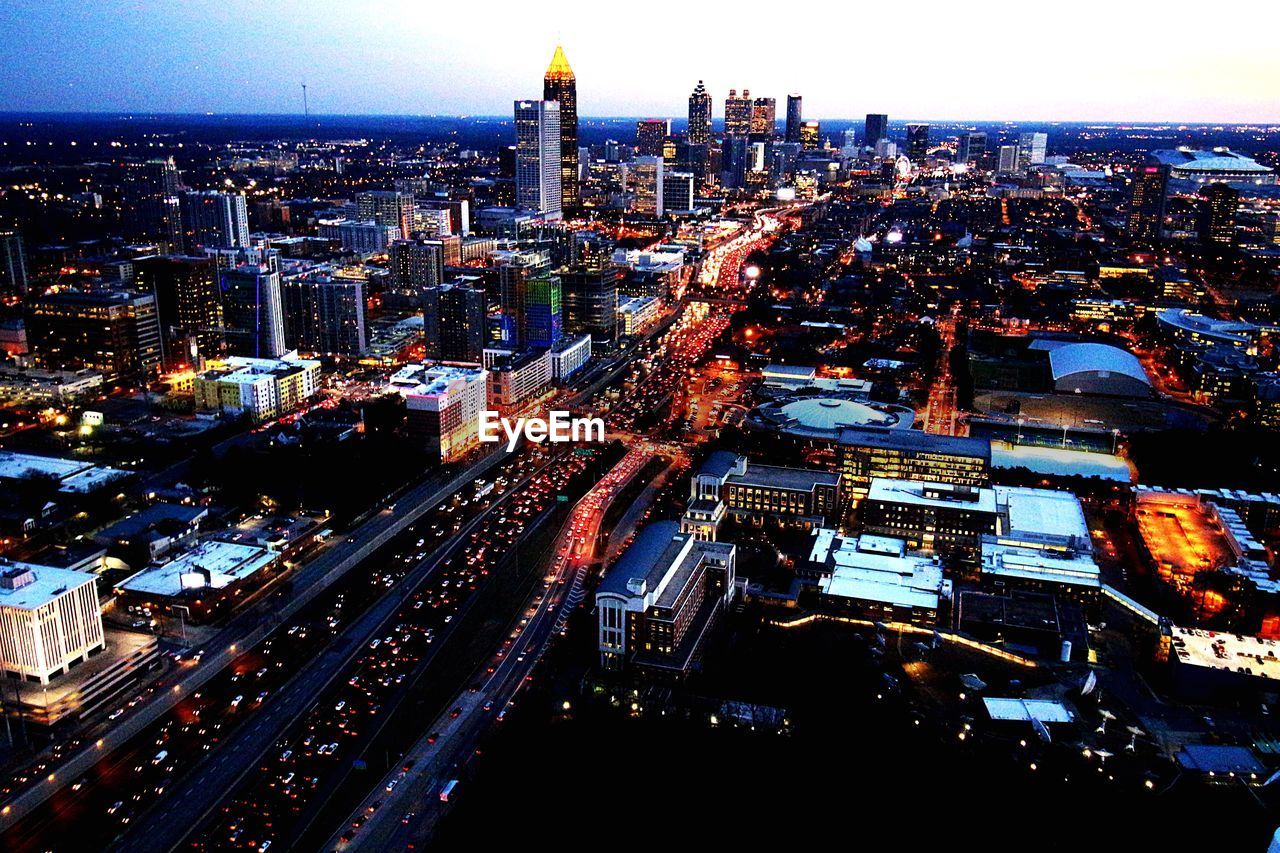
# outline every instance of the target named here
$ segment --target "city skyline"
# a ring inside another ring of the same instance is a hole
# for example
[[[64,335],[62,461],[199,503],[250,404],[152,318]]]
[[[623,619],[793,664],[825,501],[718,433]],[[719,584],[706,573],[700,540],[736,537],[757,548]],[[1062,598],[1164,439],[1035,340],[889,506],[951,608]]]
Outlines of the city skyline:
[[[872,109],[919,120],[1263,124],[1280,123],[1269,81],[1280,78],[1280,58],[1265,49],[1264,34],[1280,13],[1259,3],[1253,12],[1257,25],[1227,40],[1176,48],[1185,32],[1175,15],[1154,19],[1141,11],[1089,4],[1069,20],[1035,9],[1016,21],[991,21],[980,45],[963,42],[947,27],[925,27],[880,39],[857,38],[858,19],[848,22],[859,60],[851,67],[841,46],[802,38],[772,40],[755,20],[734,21],[707,9],[688,10],[681,21],[691,34],[710,34],[678,62],[644,63],[652,54],[641,45],[618,39],[608,21],[580,3],[559,4],[555,13],[512,26],[476,27],[467,9],[422,9],[403,3],[386,4],[353,22],[350,8],[326,2],[273,7],[270,13],[240,1],[171,9],[145,3],[126,10],[21,1],[0,14],[9,35],[0,46],[0,60],[14,71],[0,100],[0,112],[303,113],[303,82],[312,115],[505,115],[512,98],[535,97],[550,47],[561,43],[582,82],[579,113],[585,118],[682,116],[688,93],[699,79],[705,80],[719,119],[729,87],[777,99],[799,91],[808,117],[854,120]],[[1057,75],[1045,40],[1065,51],[1087,38],[1091,59]],[[948,86],[953,63],[963,63],[968,78],[987,82],[970,88]],[[494,19],[501,22],[513,7],[499,2]],[[923,20],[943,5],[928,3],[918,10]]]

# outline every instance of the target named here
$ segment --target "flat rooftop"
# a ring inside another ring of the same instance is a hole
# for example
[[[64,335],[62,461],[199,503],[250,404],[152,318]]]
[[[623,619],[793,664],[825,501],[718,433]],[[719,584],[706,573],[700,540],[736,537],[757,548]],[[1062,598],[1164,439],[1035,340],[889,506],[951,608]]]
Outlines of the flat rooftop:
[[[1036,720],[1042,723],[1069,723],[1074,721],[1074,715],[1065,705],[1058,701],[1014,698],[983,697],[984,704],[989,715],[993,720],[1006,721],[1029,721]]]
[[[1280,679],[1280,641],[1259,637],[1172,626],[1171,631],[1172,649],[1179,663],[1211,669],[1243,673],[1270,680]]]
[[[867,500],[951,509],[961,509],[992,514],[997,512],[996,491],[987,488],[971,489],[942,484],[880,478],[873,478],[868,489]]]
[[[1100,568],[1088,555],[1060,556],[1036,549],[984,543],[982,547],[982,574],[987,575],[1097,589],[1101,587]]]
[[[810,554],[810,561],[829,567],[830,575],[819,580],[819,588],[822,593],[833,597],[875,602],[920,609],[937,609],[943,584],[942,568],[929,558],[905,555],[905,545],[899,540],[878,536],[856,538],[839,536],[836,531],[824,528],[816,531]]]
[[[997,503],[1002,509],[1007,509],[1011,531],[1021,531],[1063,538],[1075,537],[1084,543],[1089,542],[1089,531],[1079,499],[1071,492],[1056,490],[1020,487],[996,486],[994,491]]]
[[[97,465],[86,461],[35,455],[4,450],[0,450],[0,479],[25,479],[33,477],[46,477],[58,481],[60,491],[85,495],[111,482],[131,475],[126,471]]]
[[[177,596],[189,589],[220,589],[244,579],[274,563],[278,555],[263,547],[217,540],[207,540],[166,563],[148,568],[128,578],[118,585],[119,589],[139,594],[161,596]],[[197,576],[201,571],[208,574],[207,581]]]
[[[96,582],[96,575],[74,570],[0,560],[0,576],[20,576],[25,582],[13,590],[0,585],[0,608],[12,608],[22,610],[34,610],[47,604],[68,591]]]
[[[446,393],[453,389],[456,383],[465,383],[484,380],[486,371],[478,366],[468,366],[433,364],[418,364],[404,366],[390,378],[388,383],[390,388],[406,395],[421,396],[438,396]]]

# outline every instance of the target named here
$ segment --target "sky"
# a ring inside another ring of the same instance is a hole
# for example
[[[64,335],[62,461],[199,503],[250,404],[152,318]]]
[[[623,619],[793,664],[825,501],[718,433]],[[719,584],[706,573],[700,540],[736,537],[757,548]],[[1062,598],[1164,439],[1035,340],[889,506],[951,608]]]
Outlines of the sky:
[[[509,115],[513,99],[541,96],[541,76],[560,40],[577,75],[580,116],[684,116],[691,87],[702,78],[713,95],[717,117],[730,86],[779,100],[799,91],[807,118],[857,118],[868,112],[888,112],[892,119],[1280,123],[1280,53],[1270,40],[1280,27],[1280,4],[1271,0],[1152,4],[1123,0],[989,5],[930,0],[898,4],[821,0],[787,3],[742,0],[664,4],[511,0],[384,2],[353,0],[3,0],[0,4],[0,111],[42,111],[300,113],[302,81],[306,81],[312,113]]]

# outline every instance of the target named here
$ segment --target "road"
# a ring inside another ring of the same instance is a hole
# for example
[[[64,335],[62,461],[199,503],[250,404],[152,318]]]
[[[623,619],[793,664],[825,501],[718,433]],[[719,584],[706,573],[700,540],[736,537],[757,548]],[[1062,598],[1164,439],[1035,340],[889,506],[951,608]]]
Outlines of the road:
[[[555,542],[553,558],[544,584],[531,596],[519,625],[491,660],[477,691],[467,690],[457,696],[449,711],[433,722],[425,735],[402,758],[399,766],[387,774],[326,843],[324,850],[398,850],[430,834],[441,814],[440,791],[471,754],[480,735],[489,724],[499,721],[554,636],[563,631],[568,612],[585,598],[583,583],[586,565],[594,559],[600,525],[612,501],[652,457],[648,449],[632,449],[576,506]]]

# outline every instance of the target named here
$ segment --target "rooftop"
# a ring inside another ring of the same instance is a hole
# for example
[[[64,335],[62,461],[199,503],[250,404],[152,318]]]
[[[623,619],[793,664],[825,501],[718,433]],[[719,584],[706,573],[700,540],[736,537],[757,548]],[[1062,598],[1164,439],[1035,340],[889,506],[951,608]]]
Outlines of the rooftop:
[[[60,491],[72,493],[86,494],[113,481],[129,476],[130,472],[96,465],[90,462],[54,457],[48,457],[10,451],[0,450],[0,479],[25,479],[42,476],[58,481]]]
[[[876,602],[920,609],[936,609],[944,582],[942,568],[930,558],[906,555],[904,542],[881,536],[842,537],[834,529],[816,529],[809,558],[811,562],[825,565],[830,573],[819,581],[820,592],[834,597]]]
[[[217,590],[244,579],[274,563],[278,555],[265,548],[216,540],[206,540],[190,550],[163,564],[145,569],[119,584],[120,589],[141,594],[163,596],[177,596],[188,590],[208,589]]]
[[[439,396],[454,390],[460,385],[485,380],[486,371],[478,366],[461,366],[425,363],[404,366],[389,379],[389,388],[407,396]]]
[[[1280,641],[1252,636],[1217,632],[1200,629],[1171,626],[1172,648],[1179,663],[1213,669],[1242,673],[1270,680],[1280,679]]]
[[[997,511],[997,499],[995,490],[985,488],[975,489],[945,484],[878,478],[873,478],[869,486],[867,499],[893,503],[917,505],[939,508],[961,508],[994,515]]]
[[[96,582],[96,576],[84,572],[11,561],[0,559],[0,577],[11,578],[16,588],[11,588],[0,582],[0,608],[12,608],[24,610],[34,610],[47,604],[65,592]]]
[[[1128,351],[1105,344],[1083,342],[1049,348],[1050,367],[1055,381],[1074,374],[1089,372],[1108,373],[1123,375],[1149,386],[1150,381],[1139,359]]]

